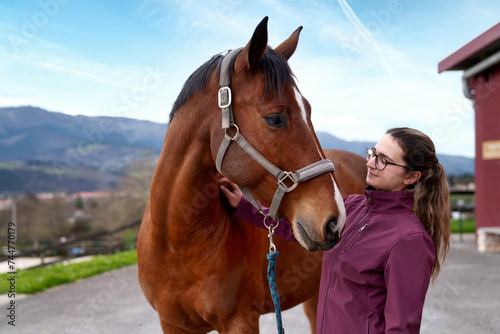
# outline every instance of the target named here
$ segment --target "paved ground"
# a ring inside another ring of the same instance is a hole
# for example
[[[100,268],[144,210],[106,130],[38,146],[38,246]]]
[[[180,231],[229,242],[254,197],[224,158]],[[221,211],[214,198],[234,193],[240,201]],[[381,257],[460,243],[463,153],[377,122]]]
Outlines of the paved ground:
[[[156,313],[145,300],[137,282],[137,266],[130,266],[74,283],[52,289],[46,292],[24,298],[16,298],[16,327],[8,326],[6,303],[0,306],[0,333],[58,333],[103,333],[107,334],[148,333],[161,333]],[[462,242],[454,242],[441,274],[435,284],[430,287],[427,297],[422,325],[422,334],[500,333],[500,254],[479,254],[470,237]],[[308,333],[309,326],[300,306],[283,313],[284,323],[287,334]],[[267,334],[276,333],[274,313],[261,317],[261,333]]]
[[[453,242],[452,246],[441,272],[434,285],[430,286],[427,294],[421,332],[427,334],[452,334],[465,333],[500,334],[500,253],[491,254],[479,253],[474,242],[474,235],[464,238],[464,242]],[[455,240],[459,240],[456,235]]]

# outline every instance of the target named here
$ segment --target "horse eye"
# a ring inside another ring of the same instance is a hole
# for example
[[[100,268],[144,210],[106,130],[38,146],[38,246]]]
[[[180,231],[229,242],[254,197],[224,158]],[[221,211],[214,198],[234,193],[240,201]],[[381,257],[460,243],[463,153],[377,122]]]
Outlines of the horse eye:
[[[265,120],[268,125],[272,127],[281,128],[285,128],[287,125],[287,121],[286,116],[279,114],[275,114],[268,116],[264,117]]]

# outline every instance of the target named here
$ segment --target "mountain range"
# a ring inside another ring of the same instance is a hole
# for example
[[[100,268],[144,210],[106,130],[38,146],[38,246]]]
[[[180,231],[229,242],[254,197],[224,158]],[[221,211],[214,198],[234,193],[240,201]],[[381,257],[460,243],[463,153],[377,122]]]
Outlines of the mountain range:
[[[131,162],[148,157],[157,158],[162,148],[168,125],[134,119],[114,117],[103,117],[73,116],[29,106],[0,108],[0,193],[25,192],[46,192],[63,191],[68,192],[87,191],[114,187]],[[339,148],[359,154],[363,154],[366,147],[376,143],[357,141],[346,141],[325,132],[316,132],[323,148]],[[465,157],[446,155],[437,155],[449,175],[474,174],[474,159]]]

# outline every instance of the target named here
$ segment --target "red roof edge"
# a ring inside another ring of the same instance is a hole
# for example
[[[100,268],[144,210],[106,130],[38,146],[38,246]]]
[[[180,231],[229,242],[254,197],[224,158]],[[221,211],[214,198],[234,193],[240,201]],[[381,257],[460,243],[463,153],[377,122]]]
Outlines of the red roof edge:
[[[498,23],[447,57],[438,63],[438,73],[451,70],[465,70],[486,57],[493,52],[487,52],[484,50],[488,47],[497,51],[500,49],[500,23]]]

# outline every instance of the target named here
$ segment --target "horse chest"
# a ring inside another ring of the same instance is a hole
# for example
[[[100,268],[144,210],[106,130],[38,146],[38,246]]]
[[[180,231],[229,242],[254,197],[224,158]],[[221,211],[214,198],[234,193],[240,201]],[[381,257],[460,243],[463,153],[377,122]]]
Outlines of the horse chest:
[[[202,328],[221,319],[226,319],[232,315],[238,307],[238,302],[241,298],[249,300],[254,299],[256,305],[248,304],[249,307],[258,308],[257,300],[262,299],[255,297],[263,295],[263,291],[255,288],[254,281],[241,270],[234,269],[215,272],[193,273],[187,278],[182,279],[172,271],[164,277],[163,284],[156,289],[156,301],[155,308],[164,320],[180,328]]]

